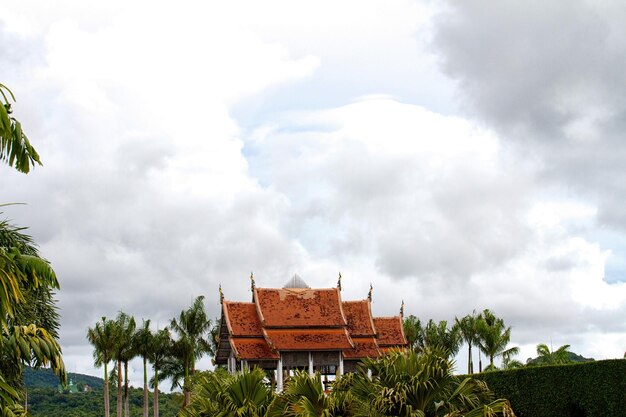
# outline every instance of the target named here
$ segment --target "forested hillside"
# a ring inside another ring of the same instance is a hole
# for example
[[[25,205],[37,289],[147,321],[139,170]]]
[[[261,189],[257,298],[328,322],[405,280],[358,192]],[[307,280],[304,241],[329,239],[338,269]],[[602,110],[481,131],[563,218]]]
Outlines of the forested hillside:
[[[41,369],[34,369],[30,367],[26,367],[24,374],[24,381],[27,388],[54,388],[56,389],[59,384],[59,379],[49,368]],[[100,378],[88,375],[72,373],[68,373],[68,383],[71,379],[78,387],[81,391],[86,385],[94,389],[102,389],[104,381]]]
[[[59,378],[49,369],[33,369],[29,367],[25,371],[25,383],[28,394],[28,407],[33,417],[103,417],[103,379],[88,375],[68,373],[68,381],[72,381],[78,388],[79,393],[58,393]],[[174,417],[180,409],[182,402],[181,394],[167,394],[161,393],[159,397],[159,413],[161,417]],[[130,388],[130,417],[141,417],[143,408],[143,389]],[[115,409],[116,400],[115,389],[111,389],[111,409]],[[152,393],[150,393],[150,407],[152,407]],[[84,392],[85,385],[92,389]]]
[[[98,389],[88,392],[71,394],[67,393],[61,394],[54,388],[30,388],[28,392],[28,409],[33,417],[103,417],[103,397],[102,390]],[[163,394],[159,395],[159,413],[161,417],[175,417],[181,407],[182,399],[180,394]],[[141,417],[143,413],[143,393],[141,389],[132,388],[129,392],[130,398],[130,417]],[[115,409],[115,399],[112,395],[111,402],[111,409]],[[149,405],[152,407],[152,400]]]

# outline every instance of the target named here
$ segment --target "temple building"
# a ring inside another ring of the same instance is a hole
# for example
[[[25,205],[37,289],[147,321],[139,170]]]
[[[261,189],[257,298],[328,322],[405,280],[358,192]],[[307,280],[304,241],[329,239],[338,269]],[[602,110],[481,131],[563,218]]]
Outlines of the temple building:
[[[400,315],[391,317],[373,317],[371,309],[372,287],[366,299],[354,301],[341,301],[341,275],[336,288],[312,289],[296,274],[283,288],[257,288],[251,275],[252,302],[226,301],[220,291],[222,309],[219,340],[215,363],[226,366],[232,374],[243,368],[256,366],[268,370],[275,370],[276,389],[282,390],[284,377],[294,370],[308,370],[309,374],[335,375],[355,371],[358,362],[364,358],[374,358],[390,348],[406,348],[408,344],[404,334],[402,320],[402,308]]]

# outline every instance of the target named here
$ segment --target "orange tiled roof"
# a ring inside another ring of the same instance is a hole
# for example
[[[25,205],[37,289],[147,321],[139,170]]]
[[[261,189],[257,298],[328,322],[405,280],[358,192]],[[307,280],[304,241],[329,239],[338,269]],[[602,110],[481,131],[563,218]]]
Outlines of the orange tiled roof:
[[[329,328],[325,329],[265,329],[264,333],[269,343],[272,348],[279,351],[308,350],[334,350],[353,349],[354,347],[349,337],[345,328]]]
[[[338,288],[320,289],[296,288],[271,289],[263,288],[255,288],[254,295],[260,314],[260,318],[264,328],[291,327],[342,327],[347,325],[342,309],[340,295]]]
[[[377,336],[377,342],[380,347],[397,346],[405,346],[408,344],[404,334],[402,319],[399,315],[392,317],[374,317],[373,319],[375,327],[378,333]]]
[[[360,359],[368,357],[374,358],[379,356],[381,352],[376,341],[373,337],[364,337],[354,338],[353,336],[352,340],[355,346],[355,349],[347,349],[343,351],[344,358],[349,359]]]
[[[263,337],[257,338],[238,338],[232,337],[230,341],[234,351],[235,355],[238,359],[252,360],[275,359],[279,359],[279,354],[271,349]]]
[[[351,337],[368,336],[375,336],[375,329],[371,313],[370,302],[367,300],[360,300],[358,301],[346,301],[342,302],[342,306],[348,325],[348,330]]]
[[[224,301],[223,304],[224,313],[226,320],[229,332],[232,336],[247,337],[263,337],[262,328],[255,305],[254,303]]]

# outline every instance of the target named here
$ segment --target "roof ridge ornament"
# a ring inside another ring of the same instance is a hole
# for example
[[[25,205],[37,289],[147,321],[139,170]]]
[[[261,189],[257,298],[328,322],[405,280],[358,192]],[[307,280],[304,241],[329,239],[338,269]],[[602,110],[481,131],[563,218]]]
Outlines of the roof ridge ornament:
[[[252,273],[251,271],[250,278],[251,291],[254,292],[255,286],[255,280],[253,275],[253,271]]]
[[[222,304],[224,300],[224,293],[223,293],[221,284],[219,284],[219,288],[218,288],[220,300],[220,304]]]
[[[372,295],[373,287],[371,283],[370,284],[370,289],[369,287],[368,297],[367,297],[370,302],[372,301]]]
[[[340,292],[342,289],[341,281],[342,277],[341,272],[339,272],[337,284],[337,288],[339,289]]]
[[[404,316],[404,306],[405,304],[403,299],[402,301],[400,311],[400,317],[403,318]]]

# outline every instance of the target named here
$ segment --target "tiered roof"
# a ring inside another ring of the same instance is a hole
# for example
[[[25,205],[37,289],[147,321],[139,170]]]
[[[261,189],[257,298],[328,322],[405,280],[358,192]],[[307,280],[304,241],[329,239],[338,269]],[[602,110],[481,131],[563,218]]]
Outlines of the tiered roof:
[[[261,360],[275,360],[279,358],[279,352],[292,351],[341,351],[347,360],[355,360],[367,357],[376,357],[383,351],[393,347],[407,347],[407,342],[404,336],[401,316],[378,318],[372,317],[370,299],[342,302],[340,288],[310,289],[299,276],[295,276],[288,283],[286,288],[277,289],[252,287],[253,295],[253,302],[234,302],[222,300],[222,326],[227,328],[227,332],[222,328],[216,363],[225,363],[229,345],[237,359],[250,361]]]

